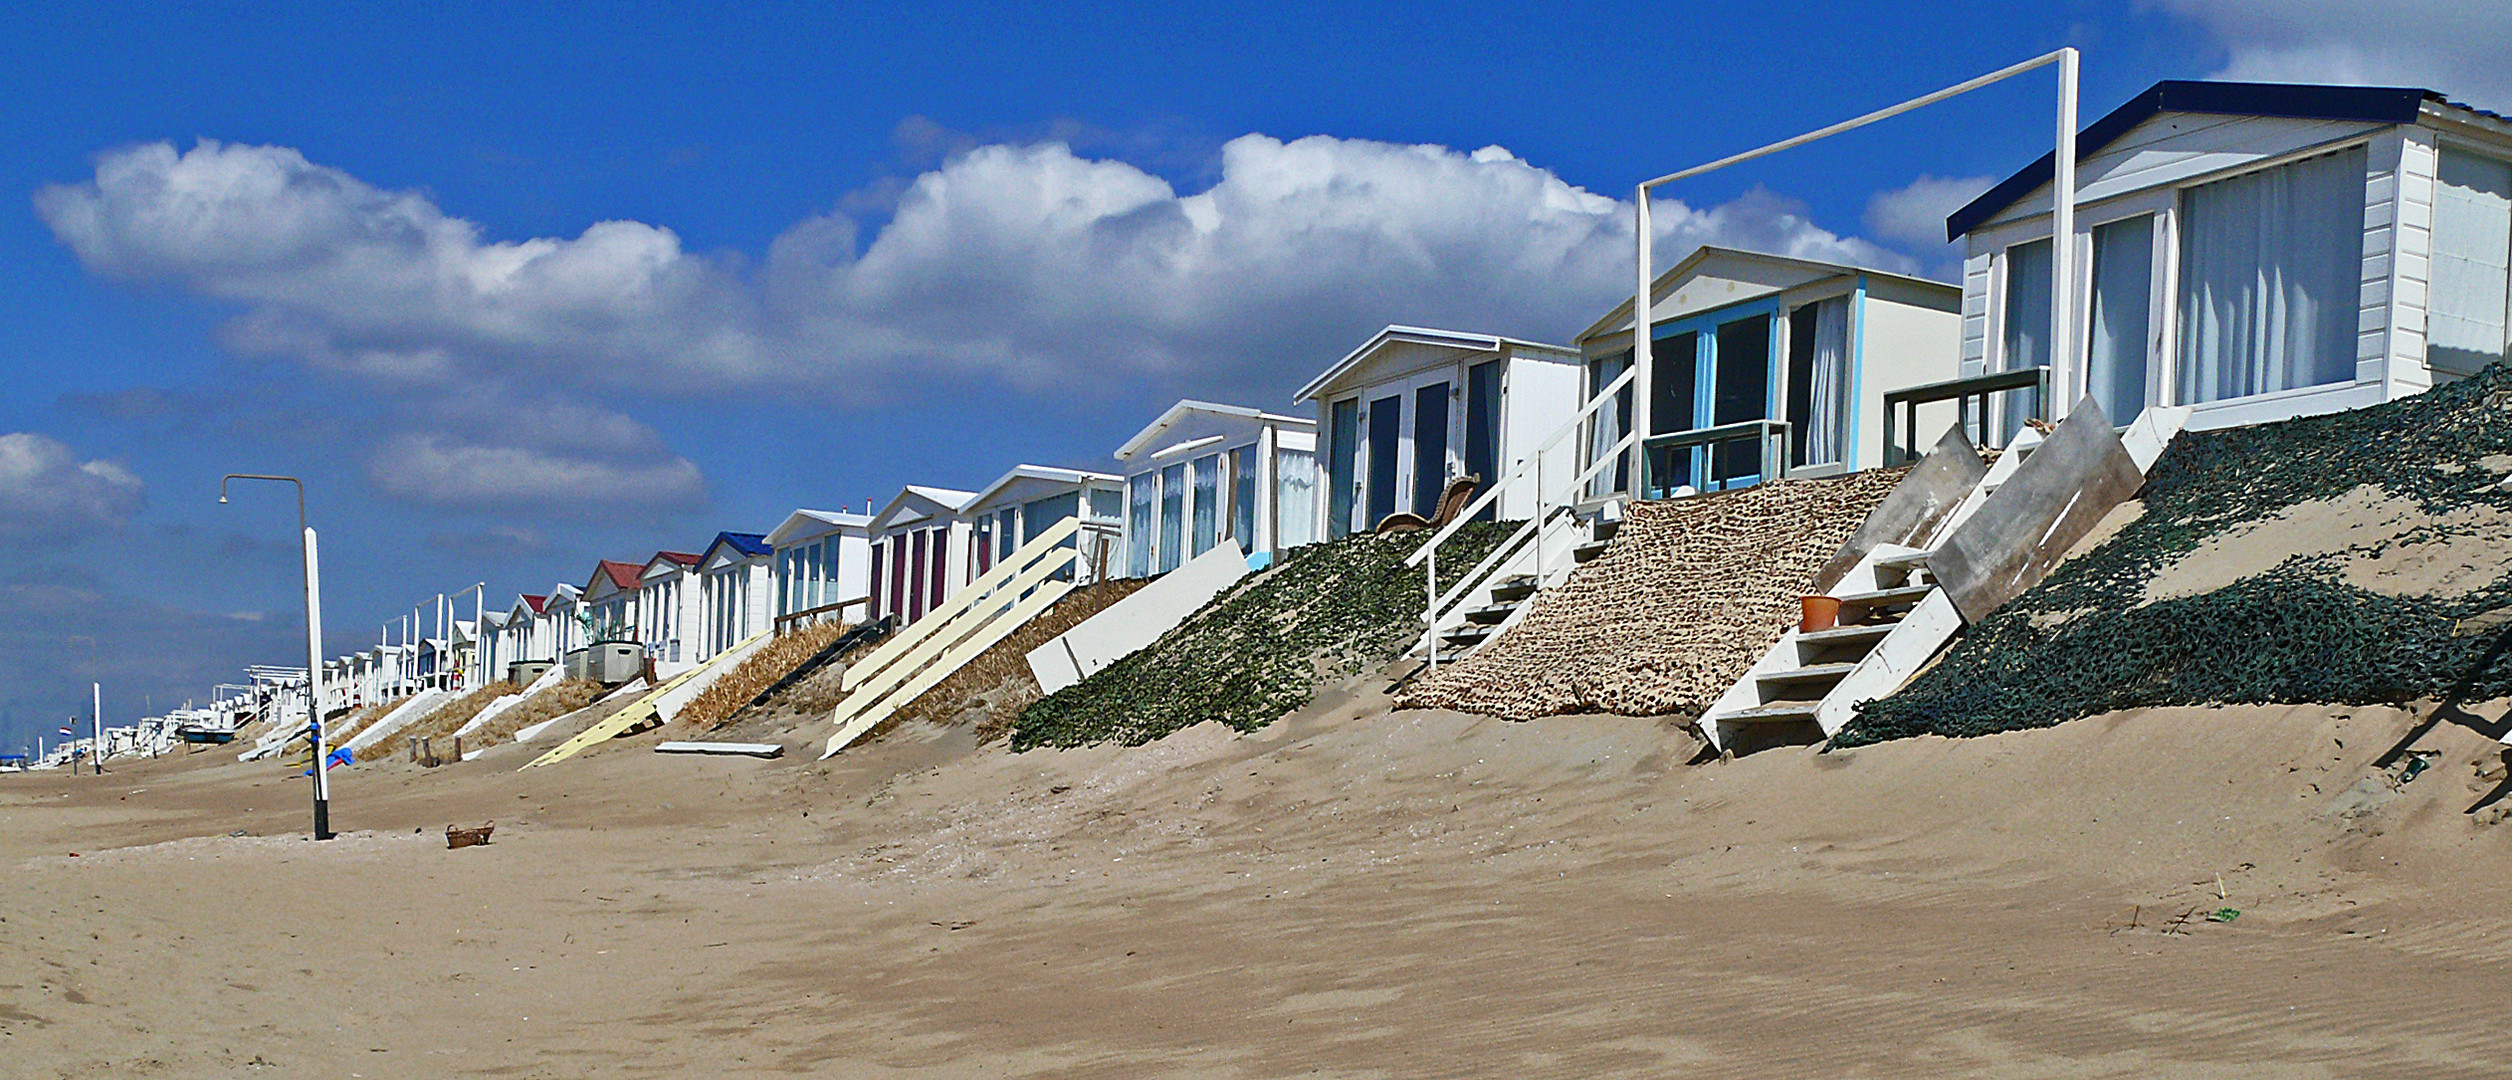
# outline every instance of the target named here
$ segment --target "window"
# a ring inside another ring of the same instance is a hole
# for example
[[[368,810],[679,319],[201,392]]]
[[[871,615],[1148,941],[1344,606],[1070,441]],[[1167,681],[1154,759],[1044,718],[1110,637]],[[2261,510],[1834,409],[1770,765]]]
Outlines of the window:
[[[1716,426],[1768,418],[1771,377],[1772,318],[1764,314],[1720,324],[1716,331],[1710,426]],[[1720,459],[1713,475],[1722,482],[1762,474],[1762,444],[1757,440],[1728,441],[1717,448]]]
[[[1790,465],[1795,466],[1839,464],[1848,460],[1847,423],[1849,409],[1848,332],[1849,298],[1836,297],[1797,307],[1789,314],[1787,396],[1787,419],[1791,426]]]
[[[1229,535],[1240,543],[1243,550],[1252,551],[1259,546],[1254,524],[1259,480],[1255,445],[1250,445],[1230,451],[1232,493],[1230,502]]]
[[[2051,361],[2051,303],[2053,286],[2053,243],[2046,238],[2007,248],[2001,363],[2001,371],[2018,371],[2047,366]],[[1995,405],[2001,444],[2012,439],[2036,410],[2030,390],[2019,389],[2001,392]]]
[[[2152,293],[2153,217],[2139,216],[2095,227],[2092,231],[2093,261],[2084,389],[2116,427],[2131,423],[2146,406]]]
[[[1362,528],[1372,528],[1396,510],[1402,428],[1403,396],[1398,394],[1380,398],[1370,402],[1367,417],[1368,441],[1365,521],[1358,523]]]
[[[1164,573],[1178,567],[1185,534],[1184,505],[1186,480],[1184,463],[1164,467],[1159,471],[1160,491],[1159,497],[1160,517],[1156,554],[1158,570]]]
[[[1022,524],[1021,543],[1025,545],[1065,520],[1079,516],[1082,496],[1078,490],[1027,502],[1020,509]],[[1074,564],[1066,564],[1051,575],[1056,580],[1072,581],[1074,574]],[[1079,549],[1078,534],[1061,540],[1055,547],[1065,549]]]
[[[1445,381],[1417,388],[1414,395],[1414,428],[1413,511],[1424,517],[1434,516],[1448,479],[1448,461],[1450,384]]]
[[[1330,404],[1327,435],[1329,496],[1327,525],[1329,537],[1341,537],[1353,532],[1353,514],[1358,475],[1358,399],[1346,399]]]
[[[1092,487],[1088,493],[1091,520],[1109,522],[1119,521],[1123,516],[1124,493],[1113,487]]]
[[[1128,477],[1127,484],[1128,513],[1126,526],[1128,567],[1130,576],[1137,578],[1149,577],[1152,571],[1153,539],[1154,474],[1148,472]]]
[[[1192,464],[1193,474],[1192,527],[1192,554],[1200,555],[1212,548],[1218,539],[1221,454],[1212,454],[1195,459]]]
[[[1478,477],[1486,488],[1501,481],[1499,453],[1502,383],[1505,361],[1491,360],[1467,368],[1465,444],[1463,448],[1464,467],[1467,473]],[[1476,520],[1494,520],[1498,506],[1496,501],[1477,513]]]
[[[1589,443],[1584,462],[1592,464],[1610,454],[1629,430],[1632,422],[1632,388],[1626,385],[1611,404],[1600,408],[1592,415]],[[1587,390],[1591,399],[1632,366],[1634,354],[1631,349],[1589,360]],[[1603,468],[1590,483],[1588,496],[1595,497],[1626,489],[1628,484],[1627,465],[1619,462]]]
[[[1317,472],[1315,456],[1312,452],[1285,449],[1276,451],[1276,468],[1277,484],[1275,500],[1276,535],[1275,548],[1277,552],[1314,542]]]
[[[2358,148],[2198,186],[2183,193],[2180,220],[2180,316],[2177,336],[2180,403],[2194,404],[2352,380],[2361,264],[2366,154]]]
[[[2433,226],[2428,352],[2428,364],[2452,374],[2469,374],[2506,357],[2512,311],[2512,164],[2445,147],[2439,155]]]

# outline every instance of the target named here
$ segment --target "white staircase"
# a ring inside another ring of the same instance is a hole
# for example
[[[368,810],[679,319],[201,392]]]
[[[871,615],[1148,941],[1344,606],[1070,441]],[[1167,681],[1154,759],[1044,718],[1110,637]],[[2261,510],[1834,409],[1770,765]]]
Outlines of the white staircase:
[[[1512,628],[1523,616],[1534,593],[1559,583],[1577,566],[1601,554],[1618,526],[1611,503],[1595,517],[1579,513],[1580,496],[1603,470],[1622,461],[1639,436],[1630,432],[1577,469],[1558,460],[1564,440],[1579,439],[1573,446],[1585,446],[1595,414],[1634,381],[1636,367],[1609,382],[1506,475],[1489,484],[1460,514],[1407,558],[1405,566],[1425,569],[1427,602],[1424,634],[1409,655],[1422,656],[1431,668],[1462,656]],[[1530,480],[1536,499],[1535,511],[1444,593],[1438,588],[1438,547],[1522,480]],[[1561,472],[1575,473],[1561,483]]]
[[[1918,545],[1878,544],[1826,593],[1842,602],[1838,626],[1810,633],[1792,627],[1701,717],[1698,727],[1714,749],[1725,752],[1777,744],[1818,742],[1835,734],[1853,718],[1856,704],[1894,692],[1965,627],[1963,616],[1929,569],[1929,557],[1966,526],[1995,493],[2022,469],[2045,439],[2028,429],[2017,436],[1986,474]],[[2147,472],[2189,416],[2189,409],[2160,407],[2146,409],[2118,440],[2140,474]],[[2035,546],[2050,538],[2046,534],[1997,538],[2000,544]]]

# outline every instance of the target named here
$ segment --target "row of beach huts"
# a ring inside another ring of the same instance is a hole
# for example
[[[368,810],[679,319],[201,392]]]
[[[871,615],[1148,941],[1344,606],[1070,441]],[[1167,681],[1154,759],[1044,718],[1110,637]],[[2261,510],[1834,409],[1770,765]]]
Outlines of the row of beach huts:
[[[590,567],[585,575],[507,597],[480,588],[430,599],[364,649],[326,662],[319,683],[326,712],[547,674],[664,683],[781,632],[821,622],[959,620],[973,591],[1162,577],[1199,560],[1235,559],[1256,572],[1292,549],[1416,516],[1424,562],[1461,519],[1530,523],[1523,549],[1496,553],[1454,589],[1430,588],[1421,650],[1442,661],[1470,655],[1513,625],[1484,613],[1559,581],[1545,546],[1556,530],[1571,549],[1606,534],[1632,503],[1911,463],[1954,426],[1978,449],[2040,444],[2069,415],[2098,416],[2143,469],[2175,430],[2227,427],[2354,408],[2408,396],[2505,358],[2512,315],[2512,122],[2420,90],[2164,81],[2082,130],[2073,236],[2054,244],[2050,156],[2023,167],[1947,219],[1962,254],[1960,283],[1772,253],[1703,246],[1654,279],[1644,371],[1636,369],[1633,305],[1626,301],[1562,344],[1450,329],[1389,325],[1340,357],[1311,358],[1312,376],[1282,408],[1185,400],[1150,419],[1099,462],[1015,465],[978,487],[914,475],[885,504],[814,509]],[[229,698],[216,715],[245,718],[302,692],[273,676]],[[2072,267],[2075,341],[2053,345],[2051,281],[2057,258]],[[1860,572],[1870,592],[1918,589],[1886,553]],[[1007,564],[1040,542],[1067,555],[1041,574],[1018,578]],[[1748,701],[1729,712],[1749,720],[1776,707]]]

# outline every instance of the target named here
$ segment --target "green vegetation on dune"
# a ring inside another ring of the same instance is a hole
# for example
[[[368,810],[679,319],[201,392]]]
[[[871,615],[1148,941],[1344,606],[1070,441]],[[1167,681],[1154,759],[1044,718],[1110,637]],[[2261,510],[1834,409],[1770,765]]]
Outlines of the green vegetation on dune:
[[[2512,693],[2512,574],[2478,572],[2410,588],[2367,589],[2366,569],[2390,555],[2395,565],[2471,556],[2489,564],[2512,507],[2512,373],[2498,364],[2471,378],[2377,407],[2240,429],[2182,433],[2157,463],[2140,495],[2142,514],[2098,546],[2075,554],[2046,580],[1975,626],[1936,664],[1895,695],[1865,703],[1832,745],[1848,747],[1925,734],[1967,736],[2036,727],[2127,708],[2211,704],[2400,703],[2435,695],[2475,701]],[[2269,522],[2306,503],[2335,504],[2350,498],[2393,500],[2417,519],[2399,530],[2366,532],[2338,547],[2281,554],[2255,530],[2296,527]],[[2246,572],[2227,584],[2188,596],[2149,589],[2166,570],[2213,541]]]
[[[1394,656],[1418,639],[1426,603],[1423,570],[1402,565],[1427,537],[1417,533],[1385,538],[1365,535],[1293,549],[1274,567],[1235,586],[1155,643],[1026,708],[1012,728],[1013,748],[1070,747],[1110,741],[1139,746],[1200,722],[1220,722],[1242,732],[1260,728],[1310,702],[1325,669],[1355,673]],[[1446,589],[1519,523],[1470,524],[1440,547],[1441,587]]]

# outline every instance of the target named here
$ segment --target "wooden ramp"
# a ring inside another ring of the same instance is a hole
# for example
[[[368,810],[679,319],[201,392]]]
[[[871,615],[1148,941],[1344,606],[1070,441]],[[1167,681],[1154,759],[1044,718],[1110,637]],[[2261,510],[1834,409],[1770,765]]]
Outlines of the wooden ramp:
[[[666,697],[711,674],[729,671],[771,636],[768,632],[761,632],[689,670],[664,682],[632,704],[597,722],[564,743],[521,767],[518,771],[563,761],[593,746],[650,722],[665,719],[660,711],[667,701],[677,706],[678,700]]]
[[[1068,517],[1046,530],[902,632],[896,634],[845,672],[840,685],[848,694],[832,715],[834,730],[821,757],[833,755],[1048,608],[1072,588],[1069,582],[1048,579],[1077,561],[1077,548],[1060,546],[1080,529],[1078,518]]]

